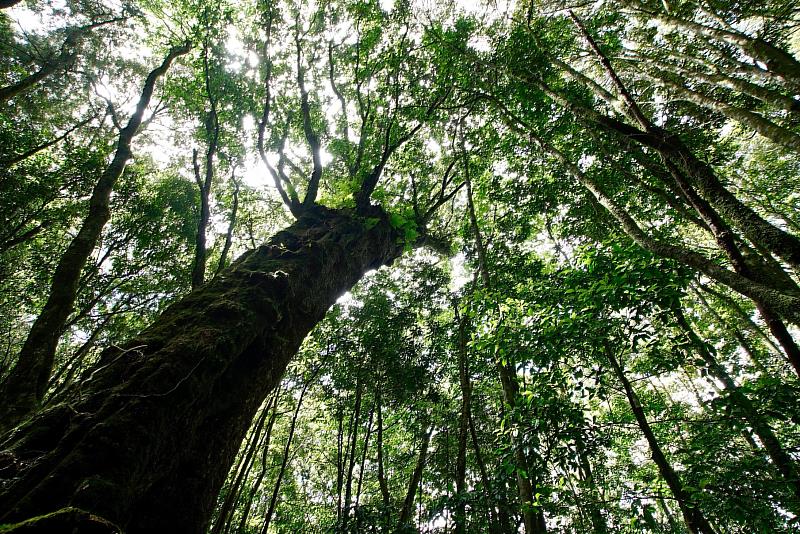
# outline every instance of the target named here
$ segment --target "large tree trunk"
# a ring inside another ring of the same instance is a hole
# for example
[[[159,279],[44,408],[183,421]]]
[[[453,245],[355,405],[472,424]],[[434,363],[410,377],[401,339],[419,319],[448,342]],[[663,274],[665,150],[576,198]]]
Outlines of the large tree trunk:
[[[340,295],[352,287],[367,271],[392,262],[403,250],[398,236],[384,212],[377,207],[359,215],[313,206],[295,224],[280,232],[266,244],[241,256],[229,269],[166,310],[154,324],[122,347],[108,347],[90,374],[72,392],[72,402],[53,407],[5,437],[0,467],[0,523],[16,523],[71,506],[114,523],[127,532],[202,532],[207,527],[217,495],[257,409],[277,383],[302,341]],[[376,224],[368,229],[364,222],[368,216]]]

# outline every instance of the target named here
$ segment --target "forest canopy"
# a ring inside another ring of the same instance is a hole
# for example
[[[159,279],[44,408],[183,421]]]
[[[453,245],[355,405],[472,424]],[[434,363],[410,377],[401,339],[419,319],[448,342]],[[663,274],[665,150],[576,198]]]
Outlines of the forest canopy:
[[[800,530],[800,8],[792,1],[661,0],[537,1],[315,0],[0,0],[0,533],[518,533],[788,533]]]

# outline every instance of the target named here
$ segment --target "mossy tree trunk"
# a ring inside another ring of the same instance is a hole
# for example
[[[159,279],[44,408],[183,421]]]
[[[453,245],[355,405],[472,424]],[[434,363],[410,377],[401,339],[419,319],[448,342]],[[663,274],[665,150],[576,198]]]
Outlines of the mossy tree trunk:
[[[0,523],[13,524],[71,507],[113,523],[126,532],[203,532],[208,525],[217,495],[258,407],[279,382],[286,367],[308,333],[322,319],[328,308],[369,270],[391,263],[403,250],[383,210],[371,208],[361,216],[312,205],[296,223],[275,235],[268,243],[243,255],[230,267],[171,307],[151,326],[122,347],[108,347],[85,379],[71,392],[70,401],[48,409],[3,438],[0,456]]]

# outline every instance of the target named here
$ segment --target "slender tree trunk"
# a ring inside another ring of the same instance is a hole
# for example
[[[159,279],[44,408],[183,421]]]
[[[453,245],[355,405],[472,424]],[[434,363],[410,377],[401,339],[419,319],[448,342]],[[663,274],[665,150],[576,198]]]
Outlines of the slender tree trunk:
[[[741,326],[750,331],[762,340],[774,355],[782,356],[782,350],[774,340],[757,324],[752,319],[750,314],[745,310],[731,297],[715,290],[706,285],[698,284],[694,291],[695,294],[703,305],[714,317],[721,325],[725,325],[735,332],[739,332],[742,330]],[[708,293],[723,302],[736,316],[741,324],[738,326],[727,321],[708,303],[702,292]]]
[[[749,56],[762,62],[767,66],[767,70],[774,73],[796,89],[800,87],[800,62],[789,53],[760,38],[754,37],[738,32],[720,29],[704,25],[691,21],[659,13],[656,17],[664,24],[676,26],[682,30],[704,37],[708,37],[723,43],[732,44],[738,47]]]
[[[512,444],[516,473],[515,471],[518,492],[521,501],[520,505],[526,534],[542,534],[547,532],[542,512],[534,507],[534,493],[531,481],[528,460],[519,437],[512,437]],[[517,404],[518,386],[516,379],[509,368],[501,363],[497,363],[500,375],[504,402],[511,412],[512,416]]]
[[[685,68],[675,64],[649,57],[642,58],[642,62],[655,66],[659,72],[669,71],[675,75],[687,79],[692,79],[696,81],[731,90],[750,96],[778,109],[794,113],[800,112],[800,101],[796,100],[777,91],[734,76],[719,72],[706,72],[691,68]]]
[[[329,307],[368,271],[391,262],[403,252],[400,238],[383,211],[375,207],[361,214],[315,206],[266,244],[243,255],[223,273],[167,309],[149,328],[121,347],[109,347],[72,395],[73,401],[46,410],[5,438],[0,473],[0,522],[10,524],[58,511],[69,525],[66,507],[78,508],[112,522],[130,534],[161,531],[203,532],[208,524],[214,502],[258,407],[274,388],[306,335],[323,317]],[[364,216],[378,221],[370,229],[363,225]]]
[[[462,394],[461,413],[459,419],[458,452],[457,454],[455,483],[456,489],[456,504],[454,512],[455,534],[466,534],[466,470],[467,458],[466,458],[469,427],[471,396],[471,387],[466,356],[467,349],[466,342],[466,318],[459,315],[458,304],[454,303],[455,316],[458,323],[458,360],[460,385]]]
[[[796,271],[800,273],[800,238],[770,223],[748,206],[743,203],[722,184],[711,167],[698,159],[692,151],[676,136],[652,124],[638,110],[631,98],[631,108],[637,110],[635,114],[642,130],[572,101],[555,91],[541,80],[524,79],[535,85],[551,98],[578,117],[596,124],[625,138],[654,150],[688,177],[693,188],[716,209],[719,214],[742,232],[749,240],[783,260]],[[567,165],[570,161],[551,147],[547,150]],[[531,134],[530,128],[515,116],[516,123],[525,126],[525,134]],[[797,314],[791,312],[786,315],[797,320]],[[536,142],[543,146],[548,145],[539,138]],[[724,282],[740,292],[737,287]]]
[[[800,376],[800,349],[783,321],[775,314],[770,310],[768,306],[756,301],[756,306],[762,318],[767,325],[772,334],[781,346],[786,357],[797,375]]]
[[[364,440],[364,444],[360,464],[358,480],[355,501],[353,508],[354,512],[355,526],[355,532],[360,532],[360,520],[359,507],[363,481],[364,477],[364,472],[366,459],[369,448],[369,442],[372,432],[372,426],[374,415],[374,404],[370,411],[368,421],[367,428]]]
[[[409,481],[409,485],[399,517],[398,522],[398,530],[402,530],[408,526],[412,520],[413,511],[416,494],[417,489],[421,482],[422,476],[427,459],[428,450],[433,430],[431,425],[425,432],[423,438],[417,462],[415,468]]]
[[[93,114],[71,127],[61,134],[46,142],[36,146],[16,156],[13,156],[8,159],[0,161],[0,165],[9,167],[18,163],[56,144],[65,139],[72,133],[93,121],[98,117],[98,113],[93,113]]]
[[[517,489],[521,501],[520,505],[526,534],[539,534],[547,532],[542,512],[534,510],[533,506],[534,498],[533,488],[529,476],[528,461],[518,435],[512,438],[512,445],[516,470]],[[474,207],[471,182],[467,173],[466,183],[467,187],[468,213],[471,224],[475,233],[476,247],[478,251],[479,267],[481,278],[486,289],[490,289],[491,279],[488,268],[484,246]],[[502,388],[504,402],[512,411],[516,405],[516,396],[518,389],[516,378],[506,366],[499,361],[497,365]]]
[[[251,489],[247,502],[244,507],[239,523],[238,532],[244,532],[255,498],[268,470],[267,464],[273,428],[278,415],[279,398],[280,390],[280,385],[274,394],[275,396],[274,404],[267,427],[264,441],[262,445],[261,462],[261,468],[258,476]],[[230,520],[224,529],[226,534],[230,531]]]
[[[763,444],[766,451],[779,473],[791,487],[795,497],[795,502],[785,504],[795,514],[800,513],[800,478],[793,460],[784,449],[768,423],[758,412],[752,401],[741,390],[723,367],[716,359],[707,344],[703,342],[691,326],[680,308],[676,306],[674,313],[678,324],[707,365],[710,372],[723,384],[725,391]]]
[[[658,151],[692,180],[692,185],[721,215],[739,229],[747,238],[780,257],[796,270],[800,270],[800,238],[773,225],[764,219],[723,186],[714,172],[707,164],[699,160],[683,143],[680,139],[665,132],[657,131],[656,133],[643,135],[633,134],[635,140]]]
[[[200,178],[200,169],[197,159],[197,150],[193,152],[194,172],[200,196],[200,205],[195,243],[195,251],[192,269],[192,289],[195,289],[204,283],[207,259],[207,230],[210,218],[210,197],[214,171],[214,160],[217,148],[218,125],[210,126],[212,119],[207,117],[207,128],[215,128],[206,132],[211,136],[205,158],[205,171],[204,178]]]
[[[564,165],[567,169],[617,221],[622,229],[635,243],[654,254],[680,262],[731,288],[756,302],[769,302],[770,309],[792,323],[800,325],[800,293],[786,292],[782,284],[777,287],[757,282],[721,266],[716,262],[693,250],[652,238],[621,205],[603,191],[602,187],[592,178],[584,173],[561,152],[537,136],[531,131],[529,126],[503,108],[510,126],[519,130],[546,150]],[[736,206],[728,205],[729,213],[740,216],[739,223],[744,224],[749,222],[758,227],[757,231],[743,230],[752,240],[761,235],[770,245],[770,249],[790,263],[794,253],[793,245],[797,242],[796,259],[800,263],[800,240],[762,220],[756,213],[742,204],[725,190]],[[662,155],[669,151],[661,145],[668,142],[660,136],[642,131],[584,108],[574,105],[541,83],[541,88],[549,95],[572,110],[579,108],[578,114],[603,125],[613,123],[612,131],[627,132],[631,139],[647,138]],[[682,174],[688,174],[686,169],[692,167],[691,163],[683,162],[679,165],[672,162]],[[751,220],[742,213],[748,213],[755,218]],[[708,178],[716,180],[712,173]],[[694,158],[689,153],[686,158]]]
[[[5,87],[0,87],[0,104],[24,93],[43,80],[55,74],[61,70],[69,68],[76,60],[80,43],[92,29],[119,20],[115,19],[107,21],[93,23],[86,26],[68,29],[66,38],[57,56],[47,60],[39,70],[23,78],[16,83]],[[20,0],[0,0],[0,9],[10,7],[16,4]]]
[[[758,302],[754,302],[758,310],[778,344],[776,345],[774,341],[754,323],[748,314],[731,298],[716,292],[702,285],[702,289],[726,302],[749,327],[758,334],[775,350],[776,354],[789,363],[797,374],[800,375],[800,349],[785,324],[774,314],[770,308]],[[719,318],[718,314],[710,307],[701,294],[697,293],[701,301],[715,316]],[[743,343],[743,339],[737,329],[733,335]],[[746,347],[746,341],[743,346]],[[753,353],[748,351],[749,355]]]
[[[195,243],[195,251],[192,269],[192,290],[204,284],[207,260],[207,230],[210,218],[210,201],[211,191],[214,175],[214,162],[218,150],[219,136],[219,122],[217,108],[218,96],[212,86],[212,76],[209,61],[209,42],[204,42],[202,59],[206,97],[210,109],[205,116],[204,124],[206,145],[206,151],[204,155],[203,176],[201,176],[197,150],[193,150],[193,167],[195,180],[199,190],[200,200],[197,229]]]
[[[384,469],[383,454],[383,427],[382,404],[382,394],[379,384],[379,388],[376,393],[377,413],[377,441],[376,445],[377,449],[377,473],[380,491],[386,517],[387,525],[391,519],[390,517],[391,507],[391,498]]]
[[[699,196],[685,179],[680,171],[668,160],[666,164],[675,181],[689,202],[706,224],[714,237],[719,247],[728,258],[735,272],[743,277],[758,283],[766,281],[756,276],[735,241],[733,233],[722,218],[710,204]],[[800,375],[800,350],[783,322],[773,310],[767,301],[760,299],[753,299],[760,314],[770,330],[783,348],[786,355],[798,375]],[[780,281],[775,289],[782,290]]]
[[[487,469],[481,451],[472,415],[470,409],[468,424],[476,461],[480,472],[490,525],[490,533],[495,534],[506,533],[511,531],[510,524],[506,508],[504,503],[498,502],[497,507],[498,511],[495,513],[495,499],[490,496],[491,487]]]
[[[228,522],[229,515],[231,514],[237,501],[240,489],[250,470],[256,451],[259,447],[261,440],[261,436],[267,417],[272,409],[272,401],[275,397],[274,396],[263,410],[261,415],[258,419],[254,430],[251,435],[251,442],[244,455],[236,471],[236,475],[229,487],[228,492],[218,513],[216,521],[210,531],[210,534],[217,534],[221,533],[223,528]]]
[[[664,454],[647,419],[638,397],[613,353],[613,349],[606,345],[605,352],[608,360],[616,376],[623,386],[627,398],[641,431],[644,435],[651,451],[651,455],[658,468],[661,475],[670,489],[679,505],[688,529],[693,534],[716,534],[709,522],[684,490],[681,481]]]
[[[239,203],[239,197],[240,185],[234,174],[235,168],[231,172],[231,179],[234,184],[233,199],[230,218],[225,240],[216,271],[216,274],[220,273],[226,266],[228,261],[228,255],[232,246],[233,238],[237,220],[237,215]]]
[[[316,376],[314,372],[304,383],[290,424],[289,433],[284,448],[281,464],[273,489],[261,531],[261,534],[268,534],[269,526],[277,506],[278,497],[287,466],[289,462],[291,447],[296,428],[298,417],[306,394],[311,383]]]
[[[207,229],[210,217],[210,190],[211,180],[204,181],[200,177],[200,169],[197,160],[197,150],[193,152],[194,170],[196,181],[198,186],[200,203],[198,213],[198,217],[197,228],[195,236],[195,243],[194,256],[192,265],[191,286],[193,290],[199,287],[205,282],[205,276],[207,257]],[[207,166],[207,177],[210,173],[213,177],[213,167]]]
[[[601,511],[601,505],[598,504],[600,497],[595,479],[594,478],[590,463],[582,437],[576,438],[576,450],[580,467],[579,471],[582,476],[582,481],[586,487],[591,501],[588,506],[591,523],[595,534],[604,534],[608,531],[608,527]]]
[[[360,416],[363,393],[363,385],[360,375],[357,379],[355,403],[351,423],[352,431],[350,435],[349,454],[349,462],[345,487],[345,493],[341,525],[342,531],[346,533],[349,520],[352,495],[352,487],[353,473],[356,460],[356,449],[358,432],[360,421]]]
[[[110,216],[110,197],[115,185],[132,154],[131,143],[141,124],[143,116],[153,94],[157,80],[166,73],[171,64],[177,57],[188,53],[190,46],[174,47],[159,67],[150,72],[146,79],[136,110],[120,133],[114,158],[96,183],[89,202],[89,211],[80,229],[65,251],[55,270],[48,299],[33,325],[19,354],[17,362],[0,388],[0,396],[4,401],[0,406],[0,431],[12,428],[34,411],[44,397],[52,370],[59,338],[76,300],[81,273],[97,243],[103,229]]]
[[[800,137],[791,130],[783,127],[756,113],[744,108],[730,105],[691,89],[682,84],[676,83],[663,76],[648,76],[657,84],[668,87],[676,91],[678,96],[682,97],[696,105],[718,112],[730,119],[738,122],[747,129],[751,129],[770,141],[796,152],[800,151]]]
[[[337,476],[336,481],[337,503],[337,526],[341,523],[343,494],[342,494],[344,483],[344,470],[346,459],[344,428],[344,415],[343,410],[340,406],[337,410],[338,431],[337,429]]]

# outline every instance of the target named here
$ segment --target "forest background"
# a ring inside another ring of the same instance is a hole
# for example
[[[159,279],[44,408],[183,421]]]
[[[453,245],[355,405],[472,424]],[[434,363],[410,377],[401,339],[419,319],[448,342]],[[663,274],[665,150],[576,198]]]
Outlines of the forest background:
[[[296,532],[550,532],[777,533],[798,531],[800,510],[800,286],[800,18],[794,2],[604,0],[596,2],[222,1],[0,0],[0,433],[0,532]]]

